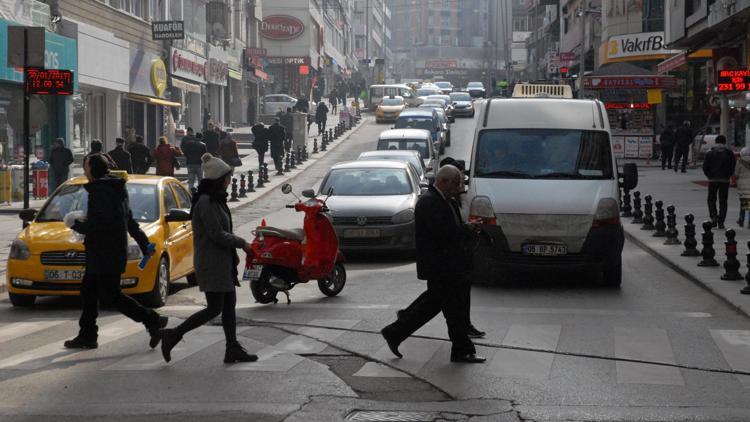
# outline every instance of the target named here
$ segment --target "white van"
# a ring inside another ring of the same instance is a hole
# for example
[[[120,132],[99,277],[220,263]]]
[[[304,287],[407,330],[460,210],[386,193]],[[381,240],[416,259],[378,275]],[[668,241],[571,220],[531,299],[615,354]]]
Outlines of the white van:
[[[624,241],[624,233],[620,220],[618,171],[611,143],[610,129],[604,105],[598,100],[571,100],[569,89],[564,92],[552,84],[550,89],[517,90],[517,96],[526,98],[492,99],[482,104],[472,149],[468,195],[470,219],[482,219],[493,242],[480,249],[476,266],[480,274],[496,274],[498,269],[525,270],[593,270],[603,273],[605,285],[617,286],[621,284],[621,257]],[[638,181],[636,165],[625,165],[622,186],[632,189]]]

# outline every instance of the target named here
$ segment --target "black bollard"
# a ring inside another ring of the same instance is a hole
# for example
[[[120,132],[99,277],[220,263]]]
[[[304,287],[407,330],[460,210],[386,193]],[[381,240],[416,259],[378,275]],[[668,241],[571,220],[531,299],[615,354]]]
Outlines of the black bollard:
[[[322,145],[323,147],[328,144],[328,134],[325,130],[322,135]]]
[[[663,202],[658,199],[655,203],[656,210],[655,211],[655,225],[654,223],[655,231],[652,237],[666,237],[666,233],[665,212],[663,208]]]
[[[737,251],[736,232],[731,229],[725,231],[726,240],[725,245],[725,254],[727,258],[723,265],[726,272],[721,277],[722,280],[741,280],[743,278],[739,271],[741,265],[737,258]]]
[[[627,188],[626,190],[625,188],[623,198],[622,213],[622,217],[632,217],[632,212],[631,199],[630,192]]]
[[[634,208],[632,224],[643,224],[643,214],[641,208],[641,200],[639,191],[635,191],[633,194],[633,200]]]
[[[270,181],[270,179],[268,169],[268,163],[263,163],[262,172],[262,178],[264,182],[265,183],[271,182]]]
[[[747,265],[748,271],[745,277],[745,280],[747,285],[746,286],[742,288],[740,292],[743,294],[750,294],[750,253],[749,251],[746,256],[747,261]],[[750,241],[747,242],[748,250],[750,251]]]
[[[245,174],[240,174],[240,182],[239,193],[238,197],[241,198],[245,198],[247,197],[246,192],[246,185]]]
[[[666,245],[678,245],[681,243],[678,237],[679,233],[676,227],[677,227],[675,211],[675,207],[672,205],[667,206],[667,227],[666,234],[667,240],[663,243]]]
[[[239,202],[238,195],[237,178],[232,178],[231,189],[231,197],[229,201],[230,202]]]
[[[332,143],[334,139],[333,136],[333,129],[329,129],[328,138],[328,142],[331,143]]]
[[[296,153],[296,161],[299,165],[300,164],[304,161],[302,155],[302,151],[301,146],[297,146]]]
[[[263,169],[262,166],[259,170],[258,177],[258,179],[256,187],[257,189],[261,189],[265,187],[265,179],[263,173]]]
[[[317,138],[314,138],[313,149],[312,154],[314,154],[318,153],[318,145]]]
[[[307,149],[306,144],[304,144],[302,150],[302,154],[303,162],[307,161],[309,158],[308,152]]]
[[[248,170],[248,184],[247,193],[250,193],[255,192],[254,183],[254,179],[252,170]]]
[[[290,153],[287,153],[285,158],[285,162],[284,171],[287,172],[291,171],[291,168],[290,163],[291,157]]]
[[[705,267],[715,267],[720,265],[715,259],[715,250],[713,246],[714,242],[712,230],[712,221],[704,221],[702,225],[703,229],[702,238],[702,242],[703,248],[701,252],[702,260],[698,264],[698,266]]]
[[[655,230],[653,223],[654,223],[652,198],[650,195],[646,195],[644,199],[645,200],[643,216],[643,224],[640,230]]]
[[[296,165],[297,161],[295,155],[296,155],[296,151],[292,150],[290,154],[291,158],[290,159],[290,167],[291,169],[295,169],[297,168]]]
[[[681,255],[681,256],[696,257],[701,255],[697,248],[696,231],[696,227],[694,223],[694,216],[691,214],[686,214],[685,219],[686,223],[684,227],[685,235],[685,242],[684,240],[685,249]]]

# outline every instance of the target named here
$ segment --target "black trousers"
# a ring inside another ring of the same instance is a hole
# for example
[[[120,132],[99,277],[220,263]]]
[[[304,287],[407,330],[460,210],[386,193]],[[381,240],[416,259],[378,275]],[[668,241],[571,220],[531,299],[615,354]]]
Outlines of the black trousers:
[[[449,338],[452,342],[452,355],[475,354],[475,348],[467,334],[468,327],[467,316],[469,309],[465,296],[467,291],[465,283],[448,280],[427,280],[427,290],[423,293],[405,309],[401,312],[397,320],[384,328],[384,332],[400,343],[410,336],[442,311],[446,320]]]
[[[661,166],[663,170],[665,167],[672,168],[672,161],[674,149],[674,146],[665,146],[661,145]]]
[[[283,172],[283,154],[274,154],[276,155],[272,155],[275,167],[278,173],[279,172]]]
[[[124,294],[120,287],[120,274],[92,274],[86,273],[83,278],[81,291],[82,307],[82,312],[79,322],[80,331],[79,335],[88,339],[96,339],[98,334],[98,327],[96,323],[100,302],[113,305],[118,311],[134,321],[143,323],[147,328],[158,322],[158,314],[153,310],[142,306],[132,298]]]
[[[682,157],[682,163],[681,170],[684,171],[686,170],[687,163],[689,152],[689,147],[676,147],[674,153],[674,167],[675,173],[678,169],[679,163]]]
[[[235,312],[236,298],[236,291],[230,292],[205,292],[207,303],[206,308],[193,314],[181,324],[175,328],[181,336],[194,329],[205,324],[221,314],[222,325],[227,343],[232,343],[236,342],[236,316]]]
[[[264,162],[265,155],[265,151],[260,150],[256,150],[256,151],[258,155],[259,168],[262,168],[265,161]]]
[[[729,182],[709,182],[708,187],[708,196],[707,200],[709,212],[711,220],[723,224],[725,221],[727,213],[727,205]],[[717,215],[716,203],[717,199],[717,195],[718,193],[719,210]]]
[[[327,121],[326,120],[322,120],[318,122],[317,121],[318,133],[319,135],[323,133],[326,129],[326,125]]]

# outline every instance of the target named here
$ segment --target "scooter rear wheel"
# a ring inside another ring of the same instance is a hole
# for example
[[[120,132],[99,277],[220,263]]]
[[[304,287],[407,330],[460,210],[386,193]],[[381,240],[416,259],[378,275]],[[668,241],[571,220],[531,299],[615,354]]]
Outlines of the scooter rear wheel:
[[[327,278],[318,280],[318,286],[321,292],[327,296],[335,296],[340,293],[344,286],[346,281],[346,271],[344,267],[341,263],[336,263],[334,268]]]
[[[256,280],[251,280],[250,284],[252,295],[257,302],[263,304],[273,303],[277,302],[276,296],[278,292],[278,289],[274,288],[269,282],[272,272],[264,270],[261,274],[260,278]]]

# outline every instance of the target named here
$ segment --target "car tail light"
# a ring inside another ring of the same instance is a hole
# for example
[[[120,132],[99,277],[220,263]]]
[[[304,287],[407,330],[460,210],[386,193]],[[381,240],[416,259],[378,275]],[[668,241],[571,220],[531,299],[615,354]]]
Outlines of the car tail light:
[[[620,224],[620,220],[619,215],[620,211],[617,201],[611,198],[602,198],[599,202],[592,225],[592,228],[596,228]]]
[[[496,217],[494,211],[490,198],[486,196],[476,196],[471,203],[469,217],[469,221],[473,222],[476,221],[480,221],[484,224],[491,225],[496,225],[497,223]]]

